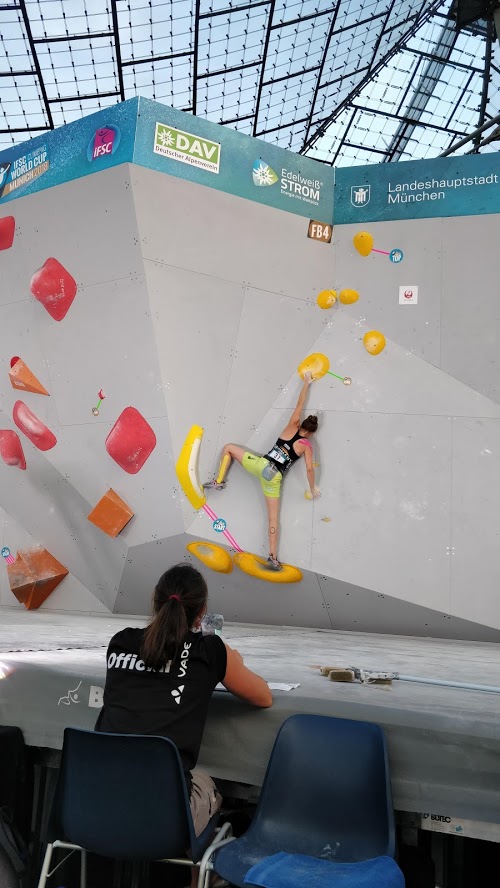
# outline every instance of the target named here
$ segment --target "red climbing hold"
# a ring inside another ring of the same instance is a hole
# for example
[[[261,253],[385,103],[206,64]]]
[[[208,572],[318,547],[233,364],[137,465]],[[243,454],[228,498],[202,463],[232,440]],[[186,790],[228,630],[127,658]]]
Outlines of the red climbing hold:
[[[75,297],[77,290],[77,284],[69,272],[54,258],[48,258],[44,264],[33,276],[31,280],[31,293],[45,308],[54,320],[61,321],[66,315]]]
[[[9,466],[17,467],[22,470],[26,470],[26,462],[20,438],[17,433],[11,430],[0,430],[0,455],[5,464]]]
[[[154,431],[138,410],[132,407],[127,407],[122,412],[109,434],[105,443],[107,452],[123,470],[130,474],[135,474],[140,471],[156,445],[156,437]]]
[[[0,251],[9,249],[13,243],[15,231],[15,218],[11,215],[6,217],[0,218]]]
[[[51,449],[56,445],[57,441],[56,437],[44,423],[21,401],[16,401],[13,410],[13,420],[17,426],[40,451],[47,451]]]

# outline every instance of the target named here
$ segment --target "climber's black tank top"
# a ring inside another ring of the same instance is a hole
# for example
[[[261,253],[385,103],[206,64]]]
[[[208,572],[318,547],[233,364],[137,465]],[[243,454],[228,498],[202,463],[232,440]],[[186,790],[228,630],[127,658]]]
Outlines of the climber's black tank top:
[[[284,475],[291,465],[301,457],[294,451],[293,446],[302,437],[299,430],[293,437],[287,441],[279,437],[274,447],[264,456],[274,465]]]

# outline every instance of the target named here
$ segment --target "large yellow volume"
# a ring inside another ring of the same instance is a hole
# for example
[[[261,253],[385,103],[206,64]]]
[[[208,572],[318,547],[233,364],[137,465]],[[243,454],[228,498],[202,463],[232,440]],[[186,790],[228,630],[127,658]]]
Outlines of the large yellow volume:
[[[230,573],[233,568],[233,563],[230,554],[223,548],[215,544],[203,541],[195,541],[186,546],[187,550],[197,558],[205,565],[216,572],[225,573]]]
[[[243,552],[239,552],[232,557],[237,567],[245,573],[256,578],[276,584],[300,582],[303,577],[302,572],[297,568],[291,565],[283,564],[280,571],[274,571],[270,569],[265,559],[251,553]]]
[[[206,497],[198,477],[198,460],[204,429],[197,425],[193,425],[190,430],[183,445],[175,467],[177,476],[183,491],[192,506],[197,510],[203,507],[206,502]]]

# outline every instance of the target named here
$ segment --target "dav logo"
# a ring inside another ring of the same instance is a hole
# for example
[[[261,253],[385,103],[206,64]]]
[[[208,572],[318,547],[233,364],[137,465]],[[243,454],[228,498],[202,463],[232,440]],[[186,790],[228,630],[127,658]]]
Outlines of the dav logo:
[[[177,161],[188,164],[215,174],[219,173],[221,149],[221,144],[190,133],[179,130],[161,123],[156,123],[154,146],[154,152]]]
[[[87,160],[91,162],[101,157],[113,155],[116,151],[119,145],[121,138],[121,134],[119,128],[113,125],[109,125],[98,129],[90,141],[87,150]]]
[[[351,186],[351,204],[356,207],[364,207],[369,203],[371,195],[371,185],[365,186]]]

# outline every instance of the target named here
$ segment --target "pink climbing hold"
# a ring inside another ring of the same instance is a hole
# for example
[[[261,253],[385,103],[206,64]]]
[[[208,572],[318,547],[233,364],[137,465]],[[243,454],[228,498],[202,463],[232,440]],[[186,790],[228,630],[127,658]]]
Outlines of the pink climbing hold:
[[[12,216],[7,216],[0,219],[0,251],[6,250],[11,248],[13,243],[15,231],[15,218]]]
[[[9,466],[17,467],[22,470],[26,470],[26,462],[20,438],[17,433],[11,430],[0,429],[0,455],[5,464]]]
[[[105,446],[108,453],[123,470],[130,474],[135,474],[139,472],[157,444],[154,431],[138,410],[132,407],[128,407],[123,410],[106,439]]]
[[[77,290],[76,282],[69,272],[54,258],[49,258],[39,270],[33,275],[30,286],[32,295],[42,304],[53,319],[59,321],[64,319],[75,297]]]
[[[16,401],[13,408],[13,419],[18,428],[22,431],[35,447],[42,451],[47,451],[53,448],[57,442],[55,435],[50,430],[22,401]]]

